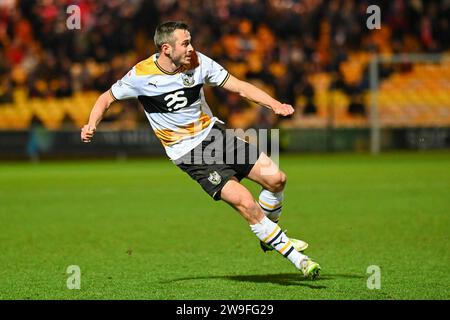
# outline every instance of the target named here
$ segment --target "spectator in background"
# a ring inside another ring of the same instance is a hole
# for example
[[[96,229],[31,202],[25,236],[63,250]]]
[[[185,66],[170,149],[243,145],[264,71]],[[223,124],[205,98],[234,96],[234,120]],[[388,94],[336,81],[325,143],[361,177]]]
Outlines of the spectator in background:
[[[4,73],[0,73],[0,104],[12,103],[13,102],[12,91],[12,85],[10,77],[8,77],[8,75]]]
[[[361,93],[358,93],[354,92],[350,97],[351,97],[350,103],[348,107],[348,113],[353,116],[366,116],[366,110],[365,106],[363,102],[363,97]]]
[[[306,115],[313,115],[317,114],[317,108],[314,102],[314,94],[315,96],[314,88],[309,81],[306,81],[303,88],[302,93],[302,94],[306,99],[306,103],[303,109],[303,114]]]

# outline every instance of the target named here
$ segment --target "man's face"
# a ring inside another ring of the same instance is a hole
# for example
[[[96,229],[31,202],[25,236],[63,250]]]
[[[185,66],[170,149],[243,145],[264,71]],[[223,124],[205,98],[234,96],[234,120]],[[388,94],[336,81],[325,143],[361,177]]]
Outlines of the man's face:
[[[171,58],[175,65],[185,65],[190,63],[192,58],[192,54],[194,49],[191,43],[191,37],[189,31],[180,29],[175,30],[173,35],[174,39],[174,45],[170,45],[171,50],[170,54],[169,54]]]

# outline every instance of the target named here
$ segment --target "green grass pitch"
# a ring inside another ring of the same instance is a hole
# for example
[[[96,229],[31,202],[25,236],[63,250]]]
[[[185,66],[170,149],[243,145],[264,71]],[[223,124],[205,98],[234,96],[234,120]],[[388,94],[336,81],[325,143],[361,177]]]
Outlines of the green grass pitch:
[[[306,280],[289,262],[276,252],[262,253],[256,238],[245,221],[225,203],[212,201],[193,180],[166,159],[118,161],[43,162],[38,164],[24,163],[0,163],[0,299],[311,299],[450,299],[449,242],[450,220],[450,152],[433,153],[395,153],[372,157],[368,155],[289,155],[281,157],[280,166],[289,176],[280,226],[288,229],[288,235],[306,240],[310,245],[306,253],[322,265],[321,278],[314,281]],[[81,289],[70,291],[67,287],[69,265],[78,265],[81,270]],[[380,289],[368,289],[368,266],[379,266],[381,271]],[[256,196],[259,189],[253,182],[244,182]]]

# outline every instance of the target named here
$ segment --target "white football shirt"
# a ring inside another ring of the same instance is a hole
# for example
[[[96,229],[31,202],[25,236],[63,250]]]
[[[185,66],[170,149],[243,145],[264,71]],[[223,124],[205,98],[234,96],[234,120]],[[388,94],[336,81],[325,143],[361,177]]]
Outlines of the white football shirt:
[[[204,84],[212,86],[223,86],[230,76],[228,72],[215,61],[197,51],[192,56],[190,65],[179,67],[175,72],[167,72],[156,62],[159,54],[155,54],[135,65],[123,78],[111,86],[110,93],[117,100],[137,98],[143,106],[147,117],[156,135],[162,143],[169,158],[174,161],[193,149],[205,139],[215,122],[220,120],[213,116],[205,99],[203,89]]]

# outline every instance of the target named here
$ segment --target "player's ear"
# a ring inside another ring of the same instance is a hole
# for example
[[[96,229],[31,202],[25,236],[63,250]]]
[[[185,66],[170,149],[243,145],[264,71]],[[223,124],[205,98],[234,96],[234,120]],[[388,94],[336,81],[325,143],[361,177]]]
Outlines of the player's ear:
[[[162,43],[161,50],[161,51],[163,54],[170,55],[171,51],[171,47],[168,43],[164,43],[163,45]]]

